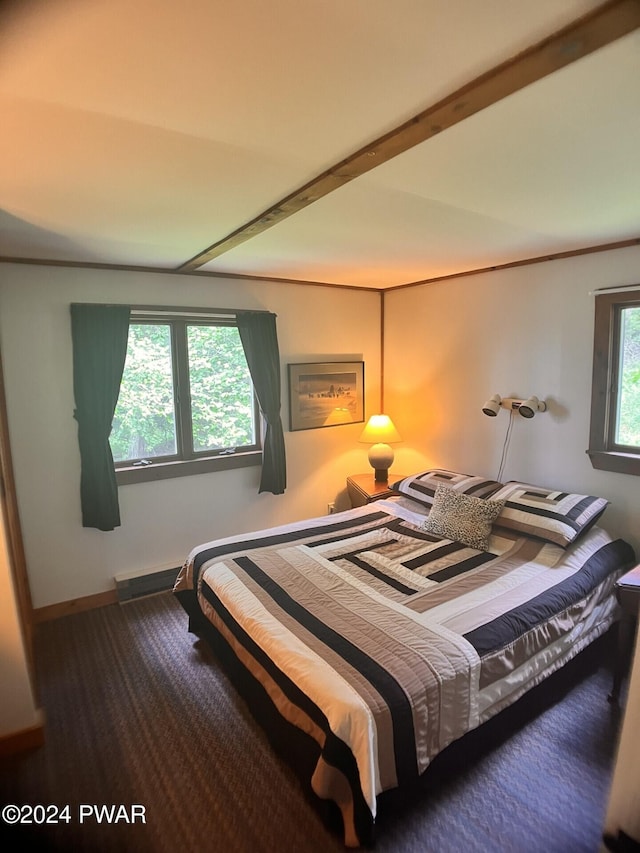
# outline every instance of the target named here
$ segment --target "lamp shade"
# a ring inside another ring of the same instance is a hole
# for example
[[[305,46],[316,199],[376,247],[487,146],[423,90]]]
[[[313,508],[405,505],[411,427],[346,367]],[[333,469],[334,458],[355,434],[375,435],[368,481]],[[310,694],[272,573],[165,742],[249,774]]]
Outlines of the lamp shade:
[[[372,444],[379,443],[386,443],[386,444],[403,441],[391,419],[388,415],[382,414],[377,414],[370,417],[362,433],[359,438],[359,442]]]

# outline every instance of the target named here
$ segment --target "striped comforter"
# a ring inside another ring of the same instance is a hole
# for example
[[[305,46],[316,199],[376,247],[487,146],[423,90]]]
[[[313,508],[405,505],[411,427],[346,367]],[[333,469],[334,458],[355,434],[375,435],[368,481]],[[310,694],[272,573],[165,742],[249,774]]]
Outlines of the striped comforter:
[[[622,570],[634,562],[631,547],[595,526],[569,549],[495,528],[489,552],[480,552],[420,530],[421,517],[399,502],[383,501],[343,513],[203,545],[191,551],[174,589],[190,616],[207,619],[222,635],[249,672],[264,687],[281,716],[313,738],[319,754],[311,784],[318,796],[336,801],[343,814],[346,846],[357,846],[372,839],[378,794],[416,779],[443,748],[514,701],[608,629],[617,612],[612,586]]]

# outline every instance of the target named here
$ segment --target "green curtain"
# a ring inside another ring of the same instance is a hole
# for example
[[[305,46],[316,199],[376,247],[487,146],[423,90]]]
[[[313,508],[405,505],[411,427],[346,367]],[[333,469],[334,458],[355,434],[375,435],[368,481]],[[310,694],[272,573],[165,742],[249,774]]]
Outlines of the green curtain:
[[[280,415],[281,405],[281,388],[279,351],[276,328],[276,315],[265,312],[238,312],[237,317],[237,324],[251,376],[261,410],[267,424],[264,442],[262,471],[259,492],[284,493],[286,486],[286,467],[284,434]]]
[[[71,320],[73,351],[73,377],[75,404],[74,417],[78,424],[78,437],[81,461],[81,502],[83,526],[108,531],[120,525],[118,494],[113,460],[109,439],[126,357],[130,311],[130,307],[122,305],[71,304]]]

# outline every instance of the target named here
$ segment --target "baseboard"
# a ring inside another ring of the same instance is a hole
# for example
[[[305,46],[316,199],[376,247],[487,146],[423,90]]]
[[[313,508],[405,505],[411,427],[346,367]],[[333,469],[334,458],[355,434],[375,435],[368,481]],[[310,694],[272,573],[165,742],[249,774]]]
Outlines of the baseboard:
[[[0,737],[0,758],[5,758],[36,749],[44,745],[45,740],[44,727],[44,712],[39,708],[36,713],[39,718],[39,722],[32,726],[14,733]]]
[[[116,593],[120,603],[125,603],[133,600],[173,589],[181,566],[161,566],[151,570],[122,573],[115,576]]]
[[[33,623],[40,623],[64,617],[76,613],[101,607],[108,605],[118,603],[118,598],[115,590],[110,590],[105,592],[91,595],[34,609],[33,614]]]
[[[126,603],[137,598],[171,590],[174,585],[180,567],[175,566],[170,568],[162,567],[158,569],[144,573],[133,572],[121,574],[115,577],[116,589],[33,609],[33,623],[36,624],[64,617],[76,613],[118,603]]]

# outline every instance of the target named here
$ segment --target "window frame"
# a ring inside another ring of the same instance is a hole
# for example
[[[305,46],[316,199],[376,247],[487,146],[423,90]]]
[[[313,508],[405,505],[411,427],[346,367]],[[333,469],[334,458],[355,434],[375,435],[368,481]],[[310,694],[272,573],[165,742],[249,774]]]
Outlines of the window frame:
[[[177,453],[153,458],[145,465],[139,459],[114,462],[117,485],[123,485],[253,466],[262,465],[262,418],[256,394],[252,384],[256,443],[238,450],[226,448],[213,452],[209,450],[197,451],[193,449],[193,440],[187,329],[189,325],[229,326],[237,328],[236,311],[221,311],[209,309],[139,308],[131,308],[130,325],[143,324],[162,324],[171,326],[171,351],[174,399],[174,410]]]
[[[633,285],[628,288],[607,292],[595,293],[595,313],[590,431],[588,452],[593,468],[640,476],[640,448],[617,444],[615,440],[620,364],[620,320],[623,308],[640,306],[640,285]]]

